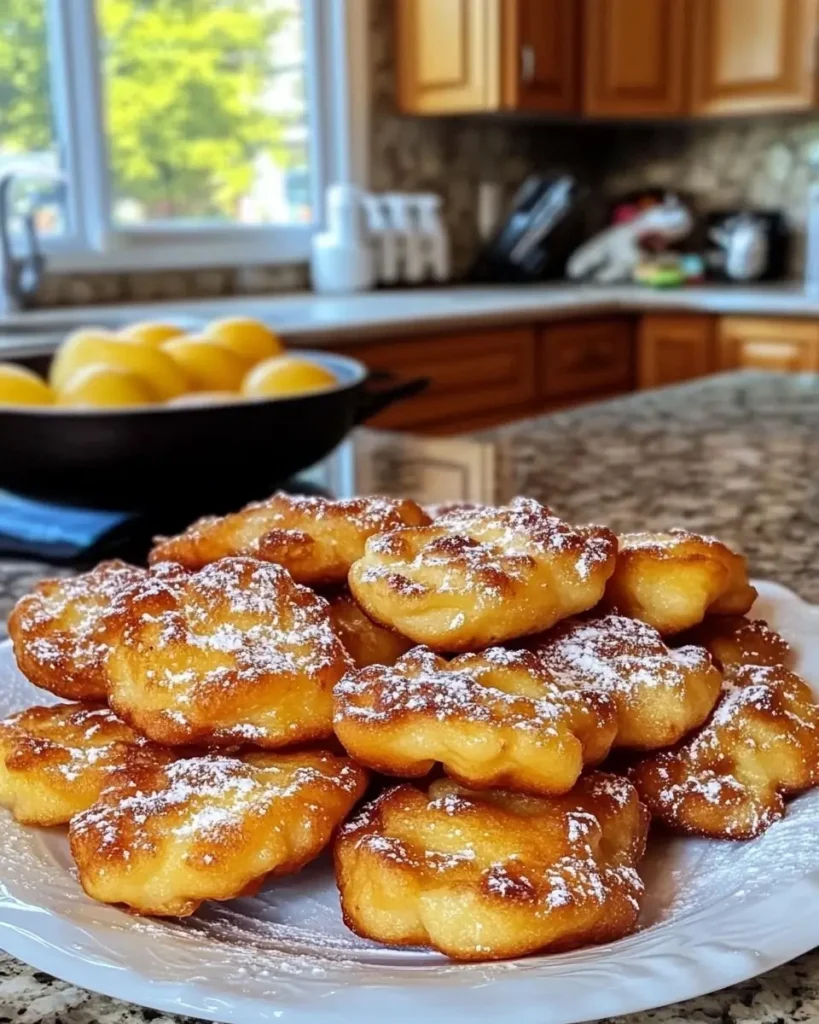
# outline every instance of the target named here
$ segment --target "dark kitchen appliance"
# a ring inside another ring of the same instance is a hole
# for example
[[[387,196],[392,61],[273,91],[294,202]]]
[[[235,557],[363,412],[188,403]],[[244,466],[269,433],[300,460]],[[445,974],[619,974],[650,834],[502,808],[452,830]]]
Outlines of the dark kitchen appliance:
[[[584,228],[582,207],[585,191],[571,175],[532,175],[526,179],[515,195],[508,218],[480,253],[469,274],[470,279],[485,282],[528,282],[563,277],[568,258],[583,238]]]
[[[242,502],[267,495],[272,487],[309,467],[330,453],[351,429],[397,401],[421,392],[428,382],[421,378],[398,383],[381,375],[372,376],[357,360],[329,353],[304,351],[304,355],[330,368],[340,383],[330,390],[276,399],[238,400],[232,403],[201,406],[152,406],[118,410],[87,410],[33,407],[0,407],[0,488],[31,498],[94,509],[140,511],[172,508],[196,513],[239,506]]]

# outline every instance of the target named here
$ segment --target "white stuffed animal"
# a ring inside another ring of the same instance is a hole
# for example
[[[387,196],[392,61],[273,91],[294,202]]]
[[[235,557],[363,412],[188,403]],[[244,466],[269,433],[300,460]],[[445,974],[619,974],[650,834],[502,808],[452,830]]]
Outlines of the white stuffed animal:
[[[688,235],[693,227],[693,218],[687,207],[674,196],[666,198],[662,204],[653,207],[628,222],[608,228],[581,245],[571,256],[567,265],[567,276],[573,280],[586,280],[604,284],[624,282],[633,280],[634,270],[644,257],[640,247],[640,239],[649,236],[660,236],[669,243],[676,241]]]

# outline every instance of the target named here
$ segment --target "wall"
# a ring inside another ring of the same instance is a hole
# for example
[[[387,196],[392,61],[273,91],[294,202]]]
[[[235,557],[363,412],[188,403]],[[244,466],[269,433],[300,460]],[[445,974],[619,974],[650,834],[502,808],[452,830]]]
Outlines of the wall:
[[[819,118],[803,114],[702,123],[664,124],[660,126],[609,127],[607,171],[600,184],[607,195],[647,186],[670,187],[691,195],[699,212],[741,206],[782,209],[793,234],[791,277],[802,273],[808,183],[819,178]]]
[[[570,170],[587,182],[602,206],[610,195],[645,186],[661,186],[690,192],[700,210],[745,204],[784,208],[796,236],[792,270],[797,275],[801,269],[806,187],[819,156],[819,119],[805,115],[703,123],[671,123],[625,126],[537,120],[512,117],[416,118],[400,116],[395,109],[393,0],[370,0],[371,119],[371,186],[373,190],[430,191],[441,193],[452,241],[455,270],[460,274],[468,267],[477,243],[476,212],[478,185],[484,180],[498,182],[509,197],[527,174],[538,169]],[[292,291],[308,287],[307,267],[302,265],[140,273],[49,276],[41,294],[41,305],[82,304]]]

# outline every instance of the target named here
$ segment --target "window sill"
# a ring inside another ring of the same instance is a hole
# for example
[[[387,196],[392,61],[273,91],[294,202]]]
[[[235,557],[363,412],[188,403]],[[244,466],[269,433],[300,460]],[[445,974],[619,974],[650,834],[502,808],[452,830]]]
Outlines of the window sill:
[[[247,236],[235,231],[225,232],[203,230],[199,236],[186,235],[183,241],[168,233],[142,231],[115,237],[99,249],[84,248],[57,241],[43,245],[47,271],[54,274],[148,271],[289,264],[307,262],[310,254],[310,240],[314,229],[308,225],[267,230],[250,230]]]

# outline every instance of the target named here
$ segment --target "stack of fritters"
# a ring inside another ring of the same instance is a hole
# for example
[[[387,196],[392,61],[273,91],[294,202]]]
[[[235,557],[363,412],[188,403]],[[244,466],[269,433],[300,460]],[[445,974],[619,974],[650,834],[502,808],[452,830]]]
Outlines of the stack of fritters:
[[[190,915],[204,901],[254,893],[267,879],[297,871],[332,843],[344,919],[360,935],[391,944],[429,945],[456,959],[492,959],[613,940],[636,928],[643,886],[637,871],[652,816],[677,831],[741,838],[756,835],[784,813],[784,798],[819,783],[819,715],[806,685],[786,669],[787,644],[763,624],[744,619],[754,600],[743,559],[718,541],[681,531],[617,537],[604,527],[570,525],[533,500],[520,498],[503,508],[458,505],[426,511],[412,501],[375,498],[334,501],[278,495],[226,517],[201,519],[178,537],[159,539],[146,570],[110,561],[73,580],[48,580],[19,602],[8,623],[18,664],[32,683],[74,703],[32,708],[0,723],[0,800],[25,824],[68,825],[72,852],[87,894],[150,915]],[[372,779],[373,800],[346,822]],[[616,770],[596,770],[617,749]]]

